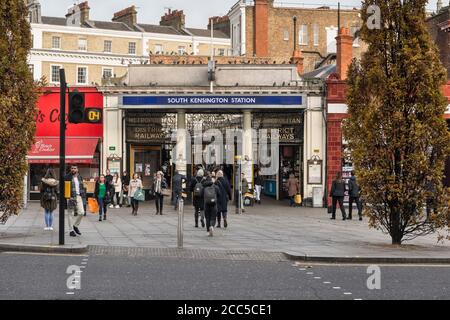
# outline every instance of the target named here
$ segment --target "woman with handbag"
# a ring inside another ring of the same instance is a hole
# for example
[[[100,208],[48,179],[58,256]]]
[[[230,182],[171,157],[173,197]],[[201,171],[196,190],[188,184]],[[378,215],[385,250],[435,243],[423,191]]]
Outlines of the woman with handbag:
[[[57,192],[58,180],[56,180],[54,171],[52,169],[48,169],[44,177],[42,178],[40,190],[41,192],[41,200],[40,202],[41,206],[45,211],[45,222],[46,226],[43,230],[49,231],[53,231],[53,212],[57,206]]]
[[[290,199],[290,205],[291,207],[295,205],[295,197],[299,192],[299,182],[295,175],[291,173],[289,176],[288,183],[287,183],[289,199]]]
[[[156,211],[156,215],[161,214],[159,215],[163,215],[162,210],[163,212],[163,206],[164,196],[167,192],[167,184],[162,171],[158,171],[156,174],[156,177],[153,183],[153,185],[152,192],[155,197]]]
[[[139,206],[139,202],[141,198],[142,188],[142,182],[137,173],[134,173],[133,177],[130,181],[128,192],[128,195],[131,201],[132,209],[132,215],[136,216],[138,212]]]

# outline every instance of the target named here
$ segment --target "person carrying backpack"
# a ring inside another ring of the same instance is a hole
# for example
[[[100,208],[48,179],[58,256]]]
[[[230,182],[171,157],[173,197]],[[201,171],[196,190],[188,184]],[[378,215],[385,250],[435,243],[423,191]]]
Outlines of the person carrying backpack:
[[[217,217],[217,203],[220,196],[220,190],[219,186],[214,183],[211,177],[207,177],[203,184],[203,191],[204,209],[206,221],[206,225],[207,231],[211,237],[213,236],[214,228]]]
[[[200,215],[201,217],[201,222],[202,228],[205,227],[204,217],[205,218],[203,210],[204,210],[203,191],[204,173],[203,169],[199,169],[195,178],[191,181],[189,189],[193,194],[193,203],[195,210],[195,227],[198,228],[198,221]]]
[[[45,222],[46,226],[43,230],[49,231],[53,231],[53,212],[56,208],[58,199],[57,194],[57,187],[59,183],[58,180],[56,180],[54,171],[52,169],[48,169],[44,177],[42,180],[40,189],[41,193],[41,200],[40,202],[41,206],[45,211]]]

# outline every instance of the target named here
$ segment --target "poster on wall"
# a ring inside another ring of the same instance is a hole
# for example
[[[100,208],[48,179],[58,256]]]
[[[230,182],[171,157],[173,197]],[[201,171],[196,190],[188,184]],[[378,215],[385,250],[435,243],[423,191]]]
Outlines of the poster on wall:
[[[141,163],[136,163],[136,165],[135,172],[140,173],[144,172],[143,171],[143,164]]]
[[[322,184],[322,161],[316,161],[316,163],[312,162],[308,162],[308,184]]]
[[[146,176],[150,176],[151,174],[151,165],[149,164],[145,164],[145,171],[144,175]]]
[[[121,170],[121,159],[117,158],[113,158],[115,159],[108,159],[108,164],[107,166],[111,173],[111,174],[118,173],[120,176]]]

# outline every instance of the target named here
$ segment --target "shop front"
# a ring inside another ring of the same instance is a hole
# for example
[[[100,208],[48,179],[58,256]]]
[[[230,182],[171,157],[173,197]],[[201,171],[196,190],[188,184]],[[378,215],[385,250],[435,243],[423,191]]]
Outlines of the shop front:
[[[59,88],[42,88],[42,93],[38,100],[38,113],[36,121],[37,128],[36,132],[35,141],[27,157],[29,165],[29,172],[26,180],[28,193],[28,200],[40,200],[39,188],[42,178],[45,174],[48,168],[52,168],[58,176],[59,169],[59,150],[60,146],[59,131],[60,122],[59,105],[60,94]],[[89,193],[93,192],[93,181],[99,176],[102,145],[103,128],[101,124],[78,124],[76,125],[67,123],[66,136],[66,165],[77,164],[81,175],[85,180],[85,184]],[[103,109],[103,96],[94,88],[76,88],[81,92],[86,93],[86,107],[95,107]]]

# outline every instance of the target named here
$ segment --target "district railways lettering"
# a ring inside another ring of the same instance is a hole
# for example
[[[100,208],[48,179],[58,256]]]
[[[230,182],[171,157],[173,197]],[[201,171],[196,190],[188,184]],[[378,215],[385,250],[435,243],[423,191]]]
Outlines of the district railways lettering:
[[[244,97],[187,97],[181,97],[179,98],[168,98],[168,103],[177,105],[178,104],[256,104],[256,98]]]

